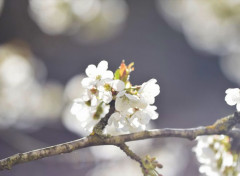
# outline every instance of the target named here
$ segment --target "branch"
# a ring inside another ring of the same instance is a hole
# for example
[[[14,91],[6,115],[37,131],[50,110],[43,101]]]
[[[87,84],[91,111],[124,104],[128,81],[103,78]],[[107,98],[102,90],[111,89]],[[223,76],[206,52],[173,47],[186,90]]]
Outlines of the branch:
[[[237,124],[240,123],[240,111],[233,114],[223,118],[216,121],[213,125],[200,127],[187,129],[158,129],[145,131],[129,134],[124,135],[114,136],[103,138],[98,135],[94,135],[82,138],[77,140],[40,149],[31,151],[29,152],[16,154],[7,158],[0,160],[0,170],[11,169],[14,165],[40,159],[46,157],[58,155],[64,153],[68,153],[74,151],[78,149],[84,148],[92,146],[105,145],[119,145],[125,142],[133,141],[151,138],[170,137],[175,137],[184,138],[192,140],[198,136],[205,135],[214,135],[223,134],[231,136],[235,132],[231,129]]]
[[[115,109],[113,105],[111,103],[110,105],[110,109],[107,115],[99,121],[93,129],[93,131],[92,135],[96,134],[101,136],[105,136],[103,134],[103,131],[108,122],[108,121],[110,117],[115,111]]]

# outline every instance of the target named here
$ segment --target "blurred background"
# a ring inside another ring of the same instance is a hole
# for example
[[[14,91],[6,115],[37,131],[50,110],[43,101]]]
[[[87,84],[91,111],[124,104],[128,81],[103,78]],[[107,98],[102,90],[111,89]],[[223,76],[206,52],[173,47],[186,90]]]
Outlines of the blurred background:
[[[159,118],[152,123],[150,128],[186,128],[209,124],[221,117],[232,113],[236,108],[227,106],[224,100],[226,88],[240,87],[240,62],[239,58],[240,38],[240,0],[194,0],[148,0],[27,0],[0,0],[1,11],[0,20],[0,159],[4,158],[14,154],[73,140],[77,139],[85,135],[78,125],[78,121],[68,112],[73,99],[81,96],[81,81],[86,67],[90,64],[96,64],[103,59],[108,61],[110,70],[116,70],[124,58],[127,63],[135,62],[135,70],[131,75],[131,83],[140,84],[152,78],[157,78],[161,91],[155,104],[158,108]],[[12,170],[0,172],[0,176],[51,175],[68,176],[96,176],[141,175],[138,164],[128,158],[116,147],[93,147],[76,151],[72,153],[48,158],[15,166]],[[198,175],[198,164],[194,155],[191,150],[195,143],[186,140],[171,138],[139,141],[129,143],[134,150],[141,156],[148,154],[156,156],[165,167],[159,171],[165,176],[189,176]]]

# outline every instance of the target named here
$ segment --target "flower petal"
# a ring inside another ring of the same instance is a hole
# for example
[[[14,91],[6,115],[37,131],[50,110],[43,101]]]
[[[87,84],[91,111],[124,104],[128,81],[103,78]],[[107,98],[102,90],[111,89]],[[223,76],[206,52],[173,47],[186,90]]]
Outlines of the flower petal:
[[[86,68],[85,72],[88,77],[95,78],[96,77],[96,73],[97,69],[95,65],[92,64],[90,65]]]
[[[86,78],[84,78],[81,82],[82,86],[85,88],[89,88],[94,85],[96,81],[94,81],[96,80],[88,77]]]
[[[113,72],[108,70],[107,71],[101,72],[102,79],[108,79],[106,78],[110,79],[113,79],[114,75],[113,77]]]
[[[112,88],[116,91],[120,91],[124,90],[125,87],[125,83],[123,81],[119,80],[113,80],[112,83]]]
[[[108,67],[108,62],[104,60],[100,62],[97,67],[98,72],[101,73],[107,71]]]
[[[238,109],[236,110],[240,112],[240,103],[238,103],[236,107]]]
[[[226,90],[226,92],[225,101],[226,101],[228,105],[232,106],[238,103],[240,103],[240,89],[236,88],[230,88]]]

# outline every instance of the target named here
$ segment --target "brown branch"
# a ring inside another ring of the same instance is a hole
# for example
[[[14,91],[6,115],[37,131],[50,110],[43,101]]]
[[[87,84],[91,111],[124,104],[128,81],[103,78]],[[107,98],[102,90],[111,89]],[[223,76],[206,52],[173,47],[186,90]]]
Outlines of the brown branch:
[[[103,134],[103,131],[108,122],[108,121],[110,117],[115,111],[114,105],[110,105],[110,109],[107,115],[99,121],[93,129],[93,133],[91,134],[96,134],[101,136],[105,136]]]
[[[92,146],[105,145],[117,145],[122,144],[125,142],[140,140],[149,138],[172,137],[177,137],[184,138],[192,140],[198,136],[205,135],[213,135],[222,134],[229,135],[233,134],[232,127],[240,122],[240,111],[233,114],[218,120],[214,124],[209,126],[201,127],[186,129],[158,129],[146,131],[139,132],[130,134],[115,136],[108,137],[104,138],[98,135],[94,135],[83,138],[77,140],[40,149],[31,151],[29,152],[16,154],[7,158],[0,160],[0,170],[11,169],[11,167],[17,164],[28,162],[51,156],[58,155],[64,153],[68,153],[78,149],[84,148]]]

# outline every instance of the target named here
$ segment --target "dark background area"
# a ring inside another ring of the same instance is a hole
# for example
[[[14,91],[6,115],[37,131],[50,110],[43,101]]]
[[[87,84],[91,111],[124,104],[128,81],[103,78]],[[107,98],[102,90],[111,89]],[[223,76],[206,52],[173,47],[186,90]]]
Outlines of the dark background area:
[[[111,70],[115,70],[119,65],[122,59],[125,59],[126,63],[135,62],[135,71],[131,74],[131,79],[134,84],[139,84],[152,78],[156,78],[161,88],[161,92],[157,99],[156,104],[158,108],[159,118],[155,123],[156,128],[174,127],[179,128],[184,128],[210,124],[219,118],[233,112],[233,108],[229,107],[224,100],[226,88],[236,86],[227,80],[222,74],[218,64],[218,57],[192,49],[182,34],[171,28],[158,12],[156,6],[156,2],[152,0],[148,1],[142,0],[128,0],[129,10],[129,14],[124,29],[116,36],[112,39],[103,43],[87,44],[81,43],[68,36],[51,36],[43,33],[29,16],[28,11],[28,0],[6,0],[4,6],[2,13],[0,17],[0,43],[3,44],[14,39],[20,39],[28,43],[35,56],[43,61],[47,68],[49,80],[56,80],[64,84],[74,75],[85,72],[84,71],[88,64],[96,64],[103,59],[107,60]],[[16,166],[10,171],[1,172],[0,176],[43,175],[67,175],[71,176],[84,175],[86,171],[97,163],[82,163],[77,167],[63,162],[60,155],[55,159],[46,159]],[[36,131],[26,131],[22,132],[49,145],[57,144],[79,138],[80,137],[66,130],[59,119],[59,122],[54,124],[48,124]],[[8,137],[12,137],[20,132],[15,129],[0,130],[0,158],[8,157],[10,155],[28,150],[21,149],[21,140],[17,138],[15,147],[6,142]],[[192,162],[182,175],[187,176],[197,175],[197,167]],[[35,149],[34,146],[29,146],[29,149]]]

